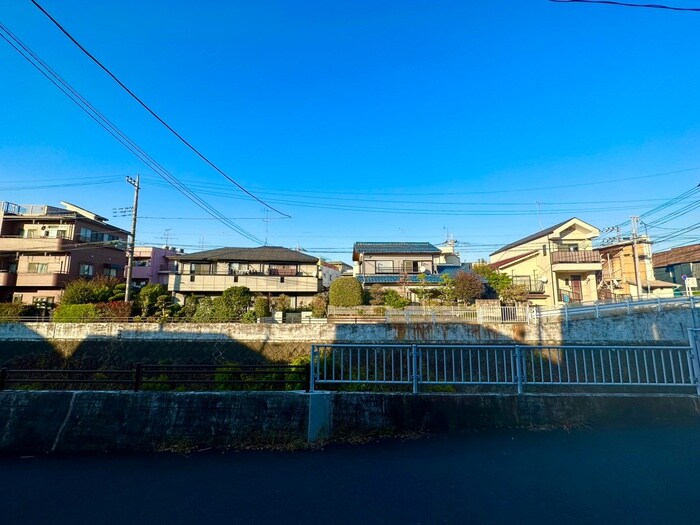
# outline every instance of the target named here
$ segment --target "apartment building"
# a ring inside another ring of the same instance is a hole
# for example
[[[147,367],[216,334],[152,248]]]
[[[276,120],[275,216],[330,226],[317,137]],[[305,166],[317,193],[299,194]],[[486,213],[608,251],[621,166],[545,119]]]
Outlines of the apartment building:
[[[30,303],[38,301],[59,302],[61,294],[67,282],[81,277],[90,278],[100,275],[122,278],[126,261],[125,248],[129,232],[107,224],[106,218],[72,204],[61,201],[62,208],[46,205],[20,205],[3,201],[0,205],[0,302],[16,301]]]
[[[167,286],[169,273],[175,270],[175,263],[168,258],[184,253],[182,251],[170,246],[156,247],[138,246],[134,248],[134,255],[132,271],[132,285],[138,289],[148,284],[160,284]]]

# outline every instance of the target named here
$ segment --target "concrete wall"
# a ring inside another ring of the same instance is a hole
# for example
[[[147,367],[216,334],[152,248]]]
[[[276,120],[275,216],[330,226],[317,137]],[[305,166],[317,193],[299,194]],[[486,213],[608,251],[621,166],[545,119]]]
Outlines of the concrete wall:
[[[642,424],[699,424],[700,404],[695,396],[514,395],[366,394],[340,393],[226,393],[78,392],[0,391],[0,453],[11,454],[152,451],[174,450],[185,451],[207,448],[278,447],[298,447],[314,441],[342,441],[419,432],[437,432],[459,429],[507,428],[563,428]]]
[[[553,343],[583,344],[604,343],[649,344],[687,344],[687,328],[700,327],[700,309],[677,308],[627,315],[609,316],[598,319],[585,319],[573,320],[568,323],[545,320],[538,324],[453,324],[443,323],[395,324],[250,324],[228,323],[177,323],[173,324],[135,323],[0,323],[0,341],[68,339],[193,340],[201,341],[230,340],[248,343],[276,342],[281,343],[309,343],[357,342],[362,343],[390,342],[481,343],[518,341],[526,344]]]

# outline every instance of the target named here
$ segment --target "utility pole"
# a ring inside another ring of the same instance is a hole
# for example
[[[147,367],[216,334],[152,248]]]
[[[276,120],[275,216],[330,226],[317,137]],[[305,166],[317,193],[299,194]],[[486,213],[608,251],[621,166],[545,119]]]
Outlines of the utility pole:
[[[135,247],[135,240],[137,220],[138,202],[140,185],[139,184],[140,177],[138,173],[135,179],[129,176],[125,177],[127,182],[134,187],[134,202],[132,210],[132,220],[130,237],[127,247],[127,258],[126,279],[125,302],[129,302],[131,297],[132,272]]]
[[[641,297],[641,292],[642,286],[639,269],[637,244],[638,242],[638,235],[637,230],[640,217],[638,216],[631,216],[632,241],[635,277],[636,281],[636,291],[638,301]]]

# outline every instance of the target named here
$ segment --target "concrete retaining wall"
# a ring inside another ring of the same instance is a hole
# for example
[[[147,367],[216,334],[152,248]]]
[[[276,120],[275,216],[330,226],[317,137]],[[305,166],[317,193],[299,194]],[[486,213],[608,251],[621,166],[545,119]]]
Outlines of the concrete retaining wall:
[[[249,343],[275,342],[280,343],[307,343],[407,341],[461,342],[468,343],[516,341],[529,344],[546,343],[590,343],[602,341],[636,343],[643,342],[676,343],[687,342],[687,328],[700,327],[700,321],[692,316],[697,313],[687,307],[626,315],[609,316],[598,319],[576,319],[567,323],[548,320],[535,324],[487,324],[481,325],[453,323],[383,324],[265,324],[207,323],[0,323],[0,340],[72,339],[79,340],[90,339],[185,340],[233,340]]]
[[[114,352],[131,361],[153,361],[194,356],[198,361],[210,359],[213,345],[223,352],[223,358],[240,362],[271,361],[286,361],[309,354],[310,344],[350,343],[385,343],[408,342],[482,344],[487,343],[558,344],[653,344],[688,345],[687,330],[700,324],[694,317],[700,309],[677,308],[664,310],[591,319],[573,320],[568,323],[544,322],[537,324],[487,324],[483,325],[430,323],[414,324],[303,325],[285,324],[204,324],[106,323],[0,323],[0,363],[7,363],[16,356],[36,354],[38,350],[56,350],[66,358],[81,349],[84,354],[104,353],[105,342],[109,342]]]
[[[298,446],[318,440],[338,441],[411,432],[436,432],[454,429],[473,429],[515,427],[562,427],[643,424],[700,424],[700,403],[696,396],[508,395],[381,394],[327,393],[253,393],[42,392],[0,391],[0,453],[15,454],[183,450],[195,450],[205,448]]]

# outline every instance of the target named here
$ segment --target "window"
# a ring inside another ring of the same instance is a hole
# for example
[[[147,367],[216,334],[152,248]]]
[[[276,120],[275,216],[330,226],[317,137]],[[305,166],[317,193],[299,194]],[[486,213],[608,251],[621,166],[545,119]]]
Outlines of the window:
[[[87,228],[81,227],[79,236],[79,240],[85,242],[89,242],[91,239],[92,232],[91,230]]]
[[[562,251],[575,252],[579,251],[579,247],[578,244],[562,244],[558,246],[558,251]]]
[[[420,265],[419,261],[404,260],[402,266],[402,271],[406,273],[418,273]]]
[[[106,264],[103,271],[103,275],[109,277],[119,277],[123,272],[122,266],[111,264]]]
[[[212,274],[211,267],[210,263],[190,263],[190,274],[207,275]]]
[[[48,263],[29,263],[28,266],[28,273],[48,273]]]
[[[89,276],[93,276],[94,269],[92,264],[88,264],[84,263],[79,265],[79,275],[85,277]]]
[[[379,261],[379,260],[375,262],[375,273],[379,274],[382,273],[394,273],[393,261]]]
[[[56,237],[59,238],[66,238],[67,235],[67,231],[65,230],[57,230],[56,233]]]

